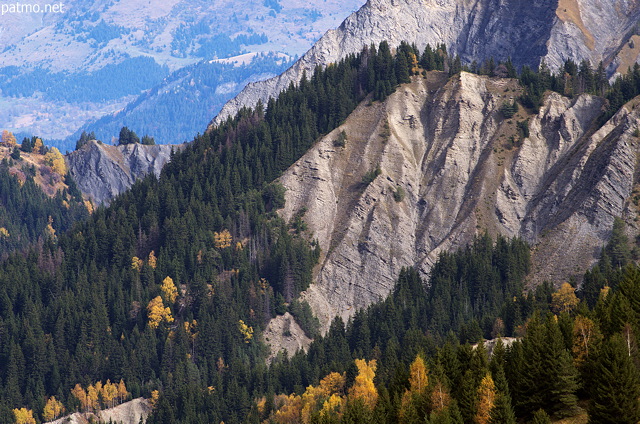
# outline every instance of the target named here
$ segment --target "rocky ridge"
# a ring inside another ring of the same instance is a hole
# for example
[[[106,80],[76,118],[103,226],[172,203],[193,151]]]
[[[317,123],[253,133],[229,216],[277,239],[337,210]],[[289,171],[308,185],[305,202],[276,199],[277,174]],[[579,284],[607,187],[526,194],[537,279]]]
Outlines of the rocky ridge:
[[[152,408],[150,402],[143,398],[139,398],[126,402],[113,408],[102,410],[95,414],[91,413],[87,414],[82,414],[77,412],[54,421],[50,422],[46,424],[86,424],[96,422],[96,421],[105,423],[110,422],[126,424],[139,424],[142,418],[143,422],[150,415]]]
[[[430,72],[426,78],[414,77],[413,83],[402,86],[384,102],[362,103],[344,124],[323,138],[280,178],[286,189],[286,207],[280,212],[287,221],[305,207],[304,217],[312,237],[318,240],[323,252],[314,277],[314,284],[303,294],[326,329],[335,314],[346,320],[357,310],[383,298],[390,292],[402,266],[416,266],[425,278],[440,252],[466,245],[479,232],[522,237],[533,245],[533,270],[530,285],[545,279],[556,282],[574,276],[579,277],[595,260],[609,236],[615,216],[622,216],[633,226],[637,210],[629,200],[636,177],[639,146],[636,129],[640,126],[640,110],[633,101],[621,109],[610,121],[596,130],[604,99],[586,94],[572,99],[550,92],[538,113],[529,113],[522,108],[512,119],[505,119],[500,111],[502,104],[520,96],[516,80],[496,79],[464,73],[449,80],[444,73]],[[382,173],[370,184],[363,183],[363,176],[377,166]],[[528,122],[529,136],[519,140],[518,122]],[[335,147],[334,141],[343,130],[347,136],[345,147]]]
[[[586,59],[595,67],[602,60],[607,66],[610,75],[638,60],[640,49],[635,49],[632,38],[639,30],[640,2],[623,0],[454,0],[369,0],[363,7],[349,16],[337,29],[328,31],[304,56],[282,75],[265,81],[250,84],[237,96],[226,104],[210,125],[216,126],[244,106],[254,107],[261,100],[264,104],[271,97],[275,97],[292,82],[298,82],[305,71],[309,75],[316,66],[325,66],[353,53],[358,53],[363,47],[386,40],[393,47],[404,41],[416,44],[421,50],[428,43],[434,46],[444,42],[451,54],[458,54],[467,64],[475,60],[479,63],[492,57],[500,61],[510,57],[516,66],[527,65],[537,68],[542,58],[551,69],[557,69],[568,57],[577,62]]]
[[[69,172],[76,182],[80,191],[95,203],[100,204],[108,204],[112,198],[129,188],[138,179],[152,172],[157,176],[159,176],[163,166],[170,160],[172,151],[181,149],[183,145],[152,145],[133,144],[116,146],[108,145],[92,140],[77,150],[67,155],[66,160]]]

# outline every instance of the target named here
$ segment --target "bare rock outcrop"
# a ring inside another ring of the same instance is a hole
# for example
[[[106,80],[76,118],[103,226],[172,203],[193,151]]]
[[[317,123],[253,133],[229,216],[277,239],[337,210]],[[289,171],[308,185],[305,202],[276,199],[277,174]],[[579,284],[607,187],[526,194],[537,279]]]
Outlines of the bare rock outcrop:
[[[283,315],[280,315],[270,320],[269,324],[263,333],[263,338],[270,348],[270,353],[267,359],[268,364],[282,352],[290,358],[300,350],[306,351],[312,341],[305,333],[289,312],[287,312]]]
[[[443,73],[433,72],[401,87],[384,102],[362,103],[343,125],[320,140],[280,178],[287,191],[282,217],[289,219],[306,207],[305,222],[323,250],[312,286],[303,294],[326,329],[334,315],[347,319],[357,310],[383,298],[390,292],[402,266],[416,266],[425,277],[440,252],[466,245],[479,232],[523,237],[534,246],[532,282],[579,276],[593,263],[610,234],[614,217],[636,214],[628,200],[633,187],[639,140],[633,135],[639,124],[640,109],[630,103],[595,132],[604,100],[587,94],[572,100],[551,92],[537,115],[521,109],[512,119],[505,119],[500,111],[502,104],[520,95],[516,80],[496,79],[465,73],[450,80]],[[369,184],[363,182],[363,175],[379,166],[382,174]],[[520,140],[518,123],[528,122],[529,136]],[[343,130],[348,137],[344,147],[334,147],[334,141]]]
[[[304,56],[282,75],[265,81],[250,84],[235,98],[226,104],[211,125],[217,125],[244,106],[253,107],[261,100],[264,104],[271,97],[276,97],[292,82],[297,83],[305,71],[309,76],[316,66],[324,66],[361,51],[363,47],[387,40],[393,48],[403,41],[414,43],[421,49],[428,43],[434,46],[444,43],[452,54],[458,54],[464,62],[470,63],[475,60],[479,63],[490,58],[504,60],[511,57],[516,66],[527,65],[537,68],[543,58],[551,69],[558,69],[569,57],[578,63],[586,58],[594,67],[603,60],[611,76],[622,66],[622,72],[626,71],[627,66],[638,60],[640,48],[631,48],[640,18],[640,2],[620,0],[370,0],[346,19],[337,29],[328,31]]]
[[[150,414],[152,409],[149,401],[143,398],[139,398],[126,402],[113,408],[103,410],[96,413],[90,413],[84,414],[80,413],[76,413],[69,415],[46,424],[87,424],[95,422],[109,422],[125,424],[139,424],[141,419],[145,420]]]
[[[77,183],[79,189],[95,203],[100,204],[108,204],[110,200],[133,185],[136,180],[152,172],[159,177],[162,167],[170,160],[172,150],[180,150],[183,145],[151,145],[133,144],[116,146],[108,145],[93,140],[66,156],[69,172]]]

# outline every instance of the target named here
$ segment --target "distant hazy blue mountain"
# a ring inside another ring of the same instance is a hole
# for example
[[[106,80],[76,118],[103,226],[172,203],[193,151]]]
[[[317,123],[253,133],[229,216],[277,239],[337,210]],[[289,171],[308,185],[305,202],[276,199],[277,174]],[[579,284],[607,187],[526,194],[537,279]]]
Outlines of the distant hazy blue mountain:
[[[97,138],[106,142],[117,136],[121,127],[126,126],[141,136],[147,134],[155,138],[156,143],[165,144],[170,143],[174,144],[189,141],[199,132],[203,132],[212,117],[216,115],[224,103],[237,94],[248,82],[268,78],[281,73],[293,62],[287,58],[273,54],[261,54],[254,57],[249,63],[237,65],[212,61],[205,61],[181,69],[173,73],[160,84],[140,96],[118,113],[107,115],[94,122],[84,126],[62,143],[66,150],[73,150],[76,141],[83,130],[95,133]]]
[[[69,139],[83,126],[107,116],[99,125],[105,125],[105,139],[115,113],[125,110],[118,118],[130,123],[134,116],[142,118],[139,132],[154,129],[145,116],[155,99],[173,104],[162,117],[176,116],[191,123],[204,122],[197,128],[202,131],[207,121],[190,115],[191,110],[175,96],[166,97],[162,87],[180,88],[185,95],[191,88],[199,108],[205,107],[210,118],[219,108],[222,96],[233,96],[243,83],[280,72],[285,64],[268,56],[246,66],[226,67],[211,60],[258,52],[281,52],[289,56],[301,55],[328,29],[336,26],[352,11],[360,7],[364,0],[328,0],[314,4],[297,0],[215,0],[169,0],[160,2],[144,0],[117,0],[106,2],[94,0],[66,0],[61,13],[9,13],[0,17],[0,128],[23,134],[36,134],[48,139]],[[170,133],[158,127],[157,141],[191,138],[195,133],[185,128]],[[189,78],[181,69],[197,74]],[[207,87],[197,87],[202,81]]]

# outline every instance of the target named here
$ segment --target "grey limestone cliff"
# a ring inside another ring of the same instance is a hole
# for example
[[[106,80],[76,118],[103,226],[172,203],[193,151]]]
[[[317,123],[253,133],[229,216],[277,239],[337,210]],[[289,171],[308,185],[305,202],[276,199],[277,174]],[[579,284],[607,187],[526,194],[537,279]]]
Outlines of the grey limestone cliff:
[[[172,150],[182,149],[182,145],[150,145],[134,144],[115,146],[107,145],[93,140],[66,156],[69,172],[73,177],[81,191],[95,203],[100,204],[108,204],[112,198],[129,188],[138,179],[152,172],[158,177],[162,168],[170,159]]]
[[[635,36],[640,18],[640,2],[624,0],[369,0],[362,8],[347,18],[338,29],[328,31],[304,56],[282,75],[265,81],[250,84],[235,98],[226,104],[211,125],[216,125],[245,106],[253,107],[261,100],[264,104],[271,97],[275,97],[291,83],[299,81],[304,72],[311,73],[316,66],[323,66],[339,60],[349,54],[361,51],[363,47],[386,40],[394,47],[402,41],[414,43],[421,49],[428,43],[434,46],[444,42],[451,53],[460,55],[463,61],[470,63],[475,60],[479,63],[492,57],[499,61],[511,57],[516,66],[527,65],[537,68],[542,59],[554,70],[570,58],[577,62],[586,59],[595,67],[602,60],[608,67],[610,75],[637,61],[640,51],[640,37]]]
[[[604,100],[587,94],[571,99],[550,92],[538,114],[529,113],[522,108],[512,119],[505,119],[500,111],[502,104],[520,95],[516,80],[490,78],[464,73],[449,80],[444,73],[431,72],[426,79],[415,77],[412,83],[402,86],[384,102],[363,103],[344,124],[320,140],[280,178],[287,191],[282,217],[289,219],[306,207],[304,218],[313,237],[318,240],[323,251],[312,287],[303,295],[326,326],[335,314],[347,319],[355,311],[387,296],[403,266],[416,266],[425,277],[440,252],[464,246],[479,232],[523,237],[534,246],[531,285],[545,279],[557,282],[582,273],[594,262],[610,234],[614,216],[624,216],[631,225],[638,212],[629,200],[635,180],[640,140],[633,135],[640,124],[640,108],[633,102],[622,108],[609,122],[597,128]],[[363,182],[363,175],[378,166],[382,172],[370,185]],[[341,130],[348,136],[344,147],[333,146]],[[528,122],[529,136],[522,138],[517,122]]]

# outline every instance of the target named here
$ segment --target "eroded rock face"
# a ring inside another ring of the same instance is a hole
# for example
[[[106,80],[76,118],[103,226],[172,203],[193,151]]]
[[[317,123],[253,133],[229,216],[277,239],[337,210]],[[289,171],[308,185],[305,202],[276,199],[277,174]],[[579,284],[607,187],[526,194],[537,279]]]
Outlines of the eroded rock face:
[[[244,106],[254,107],[260,100],[265,104],[270,97],[276,97],[292,82],[299,82],[304,71],[310,76],[317,65],[323,66],[341,59],[350,54],[360,52],[363,47],[386,40],[393,48],[403,41],[414,43],[422,50],[428,43],[434,46],[444,43],[452,54],[459,54],[463,61],[469,63],[475,60],[480,63],[490,58],[505,60],[510,57],[516,66],[528,65],[536,69],[543,58],[551,69],[558,69],[569,57],[578,63],[584,59],[588,60],[595,68],[601,60],[608,66],[610,75],[636,61],[640,52],[640,47],[631,47],[640,16],[640,2],[623,0],[370,0],[362,8],[347,18],[339,28],[327,32],[304,56],[282,75],[265,81],[250,84],[235,98],[226,104],[211,124],[215,126]]]
[[[263,338],[270,348],[270,353],[267,359],[267,363],[271,363],[278,355],[282,353],[286,355],[290,358],[300,350],[307,350],[312,341],[305,333],[295,320],[293,316],[287,311],[284,315],[280,315],[270,320],[269,324],[263,333]]]
[[[89,141],[85,146],[65,156],[70,172],[82,193],[88,196],[96,204],[108,204],[111,199],[132,186],[136,180],[152,172],[158,177],[162,168],[170,159],[172,150],[179,150],[184,145],[157,145],[151,146],[139,144],[134,144],[118,146],[105,145],[96,141]]]
[[[465,245],[479,232],[523,237],[534,246],[531,283],[580,275],[593,263],[610,234],[614,217],[635,215],[628,202],[634,181],[639,140],[632,135],[639,124],[639,108],[628,105],[596,132],[590,132],[603,107],[603,99],[585,94],[572,100],[551,92],[537,115],[529,115],[522,109],[511,119],[505,120],[499,107],[521,94],[515,80],[495,79],[464,73],[450,81],[443,73],[431,72],[426,79],[416,77],[411,84],[403,85],[383,103],[361,104],[340,128],[324,137],[280,178],[287,191],[283,218],[288,219],[306,207],[305,222],[323,250],[312,287],[304,295],[326,328],[335,314],[347,319],[358,309],[387,296],[403,266],[416,266],[425,277],[440,252]],[[362,181],[363,174],[379,166],[383,173],[367,186]],[[519,142],[517,122],[529,122],[529,137]],[[342,130],[348,135],[345,147],[334,147],[334,141]]]

